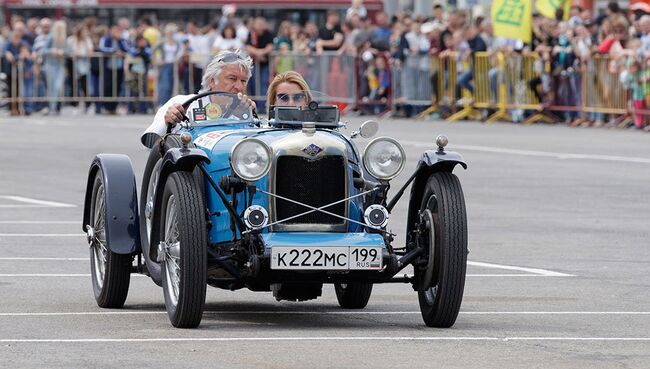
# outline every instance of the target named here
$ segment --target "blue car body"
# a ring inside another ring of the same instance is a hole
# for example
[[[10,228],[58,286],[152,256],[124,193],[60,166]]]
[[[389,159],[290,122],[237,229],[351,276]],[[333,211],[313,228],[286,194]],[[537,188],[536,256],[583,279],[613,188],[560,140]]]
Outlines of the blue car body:
[[[230,152],[234,144],[247,137],[254,137],[264,142],[270,146],[276,141],[285,137],[289,134],[300,134],[300,129],[286,130],[251,128],[247,123],[221,126],[195,127],[188,130],[194,139],[206,134],[215,132],[224,134],[212,148],[196,145],[208,155],[210,163],[205,166],[210,175],[216,179],[233,174],[229,162]],[[283,245],[291,245],[304,246],[313,244],[314,239],[326,235],[333,244],[353,246],[365,246],[372,238],[374,247],[380,244],[385,247],[382,236],[377,234],[367,235],[361,225],[350,222],[345,232],[332,234],[320,232],[282,232]],[[233,241],[231,230],[231,218],[227,211],[225,205],[206,181],[205,190],[207,203],[210,210],[212,227],[209,232],[208,238],[210,243],[215,244]],[[353,144],[343,136],[332,130],[322,130],[323,134],[330,135],[348,147],[348,173],[355,171],[361,173],[359,154]],[[348,204],[348,213],[350,218],[363,223],[363,202],[361,196],[350,200]],[[252,204],[269,209],[269,196],[259,192],[254,193]],[[247,206],[244,200],[245,192],[236,194],[237,212],[242,214]],[[258,189],[269,191],[269,174],[254,183]],[[357,195],[361,191],[354,187],[352,175],[347,178],[350,191],[349,196]],[[265,242],[274,238],[265,235],[272,232],[267,228],[262,231]],[[347,233],[356,234],[360,237],[349,237]],[[241,237],[241,233],[237,230],[237,238]]]

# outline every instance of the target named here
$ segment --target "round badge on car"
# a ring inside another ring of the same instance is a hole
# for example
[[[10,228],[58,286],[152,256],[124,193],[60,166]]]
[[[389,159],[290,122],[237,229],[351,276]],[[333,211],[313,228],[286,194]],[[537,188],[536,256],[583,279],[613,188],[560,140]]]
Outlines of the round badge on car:
[[[380,205],[371,205],[365,210],[364,214],[364,218],[367,224],[374,227],[378,227],[382,228],[386,226],[388,222],[389,218],[389,214],[387,209]]]
[[[244,221],[246,225],[250,228],[256,229],[263,228],[267,223],[269,218],[267,210],[263,207],[258,205],[252,205],[245,210],[244,217]]]

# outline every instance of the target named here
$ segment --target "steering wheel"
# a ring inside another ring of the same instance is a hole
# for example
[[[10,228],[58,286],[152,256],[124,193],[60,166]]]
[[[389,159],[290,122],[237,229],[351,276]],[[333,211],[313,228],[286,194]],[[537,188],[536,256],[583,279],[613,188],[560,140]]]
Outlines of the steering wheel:
[[[198,94],[190,98],[181,104],[181,105],[186,112],[192,103],[206,96],[218,94],[228,94],[233,100],[231,104],[223,114],[223,116],[230,116],[237,106],[241,103],[241,99],[237,95],[228,92],[220,91],[208,91],[203,93]],[[167,128],[167,134],[170,134],[172,129],[172,125],[168,123]],[[184,118],[183,122],[189,122],[189,117],[184,114]],[[256,116],[254,109],[253,111],[253,115]]]

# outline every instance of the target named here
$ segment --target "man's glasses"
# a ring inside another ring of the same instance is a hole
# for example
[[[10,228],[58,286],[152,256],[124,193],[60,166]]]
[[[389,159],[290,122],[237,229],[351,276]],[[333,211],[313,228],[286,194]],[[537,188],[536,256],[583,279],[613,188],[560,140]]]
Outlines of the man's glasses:
[[[306,100],[306,94],[301,92],[301,93],[290,94],[286,93],[281,93],[277,94],[277,100],[278,100],[284,103],[287,103],[292,100],[295,102],[302,102]]]

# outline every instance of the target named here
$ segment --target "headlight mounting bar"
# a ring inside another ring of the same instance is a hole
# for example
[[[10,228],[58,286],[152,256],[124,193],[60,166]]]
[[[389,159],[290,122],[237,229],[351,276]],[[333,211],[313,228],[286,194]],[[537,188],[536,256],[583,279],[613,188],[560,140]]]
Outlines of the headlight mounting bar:
[[[380,228],[363,223],[347,217],[323,210],[327,208],[354,198],[362,196],[380,189],[380,187],[375,187],[369,190],[334,202],[317,208],[307,204],[275,194],[259,189],[258,191],[267,195],[291,202],[309,209],[308,211],[267,224],[266,226],[242,232],[244,234],[255,231],[278,224],[315,212],[319,212],[355,223],[390,235],[395,236],[392,232],[387,231]]]

